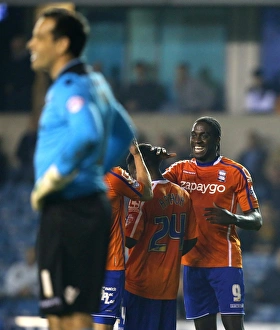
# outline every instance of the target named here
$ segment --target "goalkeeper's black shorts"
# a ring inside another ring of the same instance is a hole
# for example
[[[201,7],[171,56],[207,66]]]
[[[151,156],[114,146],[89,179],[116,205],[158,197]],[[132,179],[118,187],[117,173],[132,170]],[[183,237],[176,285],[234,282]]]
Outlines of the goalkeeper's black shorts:
[[[102,287],[108,247],[111,223],[111,205],[107,198],[105,193],[97,193],[86,197],[53,203],[47,203],[43,208],[38,239],[38,257],[40,292],[40,311],[42,315],[54,314],[57,315],[65,315],[73,312],[92,313],[98,311],[100,300],[101,287]]]

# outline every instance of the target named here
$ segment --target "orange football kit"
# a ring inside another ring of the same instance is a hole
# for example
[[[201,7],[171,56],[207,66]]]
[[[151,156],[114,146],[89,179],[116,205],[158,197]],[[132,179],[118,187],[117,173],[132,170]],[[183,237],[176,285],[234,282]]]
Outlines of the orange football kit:
[[[230,225],[210,224],[205,217],[205,208],[218,206],[236,214],[238,204],[243,212],[259,208],[258,201],[254,191],[250,174],[243,166],[226,157],[219,156],[216,161],[208,163],[199,163],[195,159],[180,161],[170,166],[164,173],[164,177],[186,189],[190,194],[192,200],[198,228],[198,241],[192,250],[181,258],[184,266],[183,282],[185,307],[187,319],[194,319],[219,312],[223,314],[244,314],[244,283],[242,267],[242,259],[240,241],[236,231],[236,225]]]
[[[139,200],[144,190],[144,185],[133,179],[125,170],[120,167],[115,167],[105,175],[104,180],[108,188],[107,194],[112,206],[112,221],[109,246],[108,251],[105,278],[104,283],[102,288],[100,308],[98,313],[92,315],[94,323],[108,324],[113,325],[118,317],[120,316],[120,307],[123,296],[124,286],[125,254],[124,236],[126,211],[125,210],[125,197],[135,200]]]
[[[191,197],[198,227],[198,242],[190,252],[183,257],[182,262],[185,265],[197,267],[242,267],[242,263],[240,243],[236,230],[235,225],[214,225],[207,222],[204,216],[204,209],[208,207],[214,207],[213,203],[234,213],[236,213],[238,203],[243,212],[260,207],[253,189],[251,177],[249,173],[244,167],[230,159],[223,157],[219,157],[213,165],[197,165],[194,159],[177,162],[169,167],[164,174],[165,178],[179,185],[189,192]]]
[[[197,237],[195,217],[192,208],[191,202],[188,194],[178,186],[166,180],[160,180],[158,181],[153,181],[153,190],[154,196],[152,200],[144,202],[140,202],[130,201],[129,206],[126,224],[126,236],[134,239],[138,241],[134,248],[129,250],[129,257],[126,266],[126,280],[125,289],[133,294],[152,299],[176,299],[178,289],[183,241]]]
[[[108,187],[107,195],[112,205],[112,215],[113,221],[111,230],[107,261],[106,270],[125,270],[125,256],[124,241],[125,219],[126,215],[125,208],[125,201],[124,197],[134,200],[139,200],[144,189],[144,185],[131,178],[131,177],[125,170],[120,167],[115,167],[105,175],[104,180]]]
[[[166,180],[159,180],[152,183],[154,196],[152,200],[144,202],[138,202],[130,201],[126,226],[126,236],[137,240],[136,244],[129,252],[129,256],[126,265],[126,278],[125,285],[124,306],[122,315],[123,329],[128,330],[152,330],[156,329],[167,330],[176,329],[176,301],[179,283],[182,251],[184,240],[189,240],[197,237],[196,222],[189,194],[177,185]]]

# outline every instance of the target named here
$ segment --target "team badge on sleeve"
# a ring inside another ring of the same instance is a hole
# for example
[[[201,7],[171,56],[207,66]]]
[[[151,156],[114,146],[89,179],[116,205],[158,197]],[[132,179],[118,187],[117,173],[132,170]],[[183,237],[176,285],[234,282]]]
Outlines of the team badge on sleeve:
[[[70,113],[75,113],[79,112],[82,108],[85,102],[84,98],[80,96],[76,95],[69,98],[66,104],[66,107]]]

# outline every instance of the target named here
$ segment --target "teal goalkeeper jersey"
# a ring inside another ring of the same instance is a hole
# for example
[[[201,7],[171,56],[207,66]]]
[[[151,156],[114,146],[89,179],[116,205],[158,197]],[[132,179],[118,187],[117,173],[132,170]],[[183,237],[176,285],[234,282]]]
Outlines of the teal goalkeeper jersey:
[[[55,164],[62,175],[68,175],[74,171],[78,173],[73,181],[62,190],[55,194],[56,198],[60,197],[68,199],[90,194],[90,193],[107,190],[103,180],[104,174],[114,166],[118,164],[119,160],[126,154],[134,134],[134,125],[126,112],[114,97],[108,84],[100,73],[87,72],[85,65],[81,62],[76,60],[66,67],[50,87],[46,95],[44,107],[39,121],[38,136],[34,159],[35,175],[36,180],[40,179],[48,168]]]

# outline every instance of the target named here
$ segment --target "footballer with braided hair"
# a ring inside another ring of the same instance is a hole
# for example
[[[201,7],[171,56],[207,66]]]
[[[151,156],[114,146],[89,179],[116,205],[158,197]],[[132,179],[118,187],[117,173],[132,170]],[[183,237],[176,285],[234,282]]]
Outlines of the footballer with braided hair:
[[[198,229],[198,241],[192,250],[181,259],[184,266],[183,281],[186,318],[194,320],[196,330],[217,330],[216,317],[220,312],[225,330],[244,330],[244,284],[242,268],[242,257],[240,243],[236,227],[249,230],[259,230],[263,224],[257,197],[254,191],[251,175],[244,166],[220,154],[221,127],[218,121],[211,117],[201,117],[194,122],[190,134],[190,142],[192,159],[179,161],[170,166],[163,174],[165,178],[179,185],[190,193],[196,217]],[[244,215],[236,214],[238,204]],[[164,149],[157,148],[158,154],[164,154]]]

